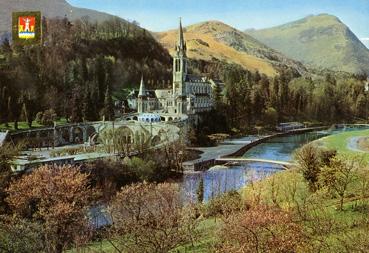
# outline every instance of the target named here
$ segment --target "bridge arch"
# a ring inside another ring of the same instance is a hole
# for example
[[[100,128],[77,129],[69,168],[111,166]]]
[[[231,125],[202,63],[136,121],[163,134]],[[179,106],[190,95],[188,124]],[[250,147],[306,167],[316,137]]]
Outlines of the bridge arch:
[[[78,144],[82,144],[86,139],[86,129],[80,126],[74,126],[70,128],[70,140],[69,138],[70,143]]]

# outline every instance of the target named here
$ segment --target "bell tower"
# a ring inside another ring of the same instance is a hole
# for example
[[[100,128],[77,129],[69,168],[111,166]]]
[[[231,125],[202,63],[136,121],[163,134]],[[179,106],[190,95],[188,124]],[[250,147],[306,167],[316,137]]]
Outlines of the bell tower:
[[[176,46],[176,50],[175,55],[173,58],[173,94],[180,96],[184,96],[186,95],[185,88],[185,81],[187,73],[188,60],[186,54],[186,50],[187,50],[185,41],[184,40],[183,30],[182,25],[181,19],[180,18],[179,29],[179,33],[178,40]]]

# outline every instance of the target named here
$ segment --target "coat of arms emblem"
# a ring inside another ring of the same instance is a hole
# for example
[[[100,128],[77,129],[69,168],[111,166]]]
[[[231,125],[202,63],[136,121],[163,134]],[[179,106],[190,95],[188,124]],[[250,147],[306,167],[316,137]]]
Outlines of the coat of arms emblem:
[[[34,39],[35,37],[35,30],[36,18],[33,16],[19,16],[18,19],[18,35],[20,39]]]

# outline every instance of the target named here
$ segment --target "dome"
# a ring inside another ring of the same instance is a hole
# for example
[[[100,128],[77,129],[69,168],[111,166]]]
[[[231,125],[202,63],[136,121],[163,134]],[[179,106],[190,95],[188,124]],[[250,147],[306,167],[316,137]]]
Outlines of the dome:
[[[161,120],[161,119],[160,115],[156,114],[148,113],[143,113],[138,116],[138,121],[143,122],[160,122]]]

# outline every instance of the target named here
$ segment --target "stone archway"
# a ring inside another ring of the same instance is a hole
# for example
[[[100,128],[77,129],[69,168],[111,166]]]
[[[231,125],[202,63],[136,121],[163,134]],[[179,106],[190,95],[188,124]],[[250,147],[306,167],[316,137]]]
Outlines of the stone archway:
[[[77,126],[76,127],[72,127],[70,130],[70,143],[77,144],[82,144],[85,140],[85,132],[86,130],[81,127]]]

